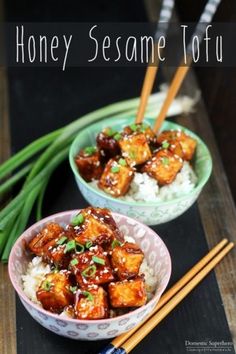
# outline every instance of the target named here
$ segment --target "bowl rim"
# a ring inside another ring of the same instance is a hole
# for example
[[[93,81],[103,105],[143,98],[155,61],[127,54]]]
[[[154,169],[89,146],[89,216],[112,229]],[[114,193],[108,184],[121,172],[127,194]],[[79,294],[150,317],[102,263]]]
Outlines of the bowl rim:
[[[14,288],[21,301],[24,300],[28,305],[32,307],[36,310],[48,316],[52,317],[57,320],[68,321],[76,324],[80,323],[85,324],[95,324],[112,323],[126,318],[134,314],[139,313],[141,309],[144,310],[152,304],[159,301],[169,282],[172,272],[172,263],[169,251],[167,247],[161,237],[153,230],[148,226],[134,219],[122,214],[111,211],[112,215],[125,218],[140,225],[149,231],[155,237],[160,241],[161,245],[165,248],[167,255],[169,267],[169,274],[167,279],[160,294],[153,296],[153,298],[144,305],[123,315],[117,316],[113,318],[100,319],[96,320],[91,320],[75,319],[67,317],[62,317],[58,314],[53,313],[44,309],[35,303],[27,297],[23,290],[19,285],[15,283],[12,269],[11,264],[13,264],[13,256],[14,250],[18,245],[22,245],[22,241],[27,233],[29,233],[39,226],[43,223],[49,222],[53,217],[72,215],[79,212],[82,209],[74,209],[53,214],[40,220],[32,225],[28,228],[22,233],[14,244],[9,255],[8,270],[9,277]]]
[[[74,156],[73,151],[79,140],[81,136],[86,131],[87,132],[91,126],[100,126],[102,122],[107,122],[111,121],[111,118],[106,118],[89,126],[84,128],[78,133],[76,137],[73,141],[70,147],[69,154],[69,160],[70,166],[75,176],[84,187],[99,197],[104,198],[110,201],[122,205],[131,206],[138,206],[142,207],[149,206],[156,206],[154,207],[169,205],[177,203],[175,202],[180,202],[192,196],[196,195],[196,193],[200,192],[208,180],[211,174],[212,170],[212,159],[211,154],[207,146],[199,136],[187,128],[186,128],[179,124],[168,121],[166,122],[172,125],[175,129],[179,129],[183,130],[189,134],[197,139],[207,152],[207,156],[209,161],[208,168],[207,172],[198,184],[194,187],[192,191],[184,194],[178,197],[171,200],[163,201],[149,201],[145,202],[135,201],[126,201],[115,198],[93,187],[82,178],[80,174],[74,161]],[[133,119],[135,117],[127,117],[123,120]],[[147,117],[145,119],[153,120],[153,118]]]

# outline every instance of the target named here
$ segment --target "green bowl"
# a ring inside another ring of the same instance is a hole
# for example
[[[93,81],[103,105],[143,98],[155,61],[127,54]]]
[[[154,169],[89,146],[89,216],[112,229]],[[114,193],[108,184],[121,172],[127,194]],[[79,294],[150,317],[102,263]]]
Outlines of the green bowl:
[[[134,117],[129,117],[125,118],[109,118],[91,125],[80,131],[71,146],[69,156],[70,164],[80,191],[89,204],[98,207],[108,208],[115,212],[123,214],[136,219],[148,225],[157,225],[174,219],[185,212],[196,200],[210,176],[212,169],[212,159],[209,150],[202,140],[195,134],[182,126],[171,122],[165,121],[161,130],[180,129],[197,140],[198,144],[193,162],[193,167],[198,179],[196,186],[190,193],[184,194],[180,197],[168,201],[146,202],[129,202],[117,199],[101,191],[94,188],[83,179],[80,175],[77,167],[75,163],[75,157],[79,150],[87,146],[95,145],[97,135],[100,131],[109,126],[115,130],[120,130],[134,121]],[[145,122],[153,126],[154,120],[146,117]]]

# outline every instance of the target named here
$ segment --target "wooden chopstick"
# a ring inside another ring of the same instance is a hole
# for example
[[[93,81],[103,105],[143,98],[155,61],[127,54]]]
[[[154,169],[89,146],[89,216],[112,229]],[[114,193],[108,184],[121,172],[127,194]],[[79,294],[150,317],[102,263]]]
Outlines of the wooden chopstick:
[[[158,68],[158,64],[155,65],[157,66],[154,66],[148,65],[146,72],[144,81],[141,93],[141,96],[137,114],[135,122],[136,124],[141,123],[144,117],[145,112],[149,96],[150,96],[153,86],[154,82],[157,72]]]
[[[136,124],[141,123],[144,117],[145,111],[147,105],[148,99],[152,90],[159,64],[159,59],[156,55],[158,50],[158,46],[157,41],[160,36],[165,36],[168,28],[169,22],[171,18],[175,2],[174,0],[163,0],[160,12],[157,28],[155,35],[155,41],[153,53],[151,55],[151,59],[154,54],[154,61],[149,60],[149,64],[147,68],[143,85],[141,93],[141,96],[137,114],[135,122]],[[152,63],[154,66],[149,65]]]
[[[191,292],[206,276],[226,255],[234,246],[234,242],[230,242],[227,246],[220,251],[205,267],[197,274],[167,303],[155,314],[138,329],[125,343],[123,343],[122,347],[115,350],[113,354],[123,354],[128,353],[155,327]]]
[[[168,91],[166,98],[159,114],[155,122],[153,130],[156,134],[158,132],[163,122],[166,117],[168,111],[181,86],[182,83],[190,67],[190,65],[188,66],[181,66],[176,70],[175,74]]]
[[[187,47],[186,53],[186,66],[181,66],[177,69],[173,79],[170,86],[166,99],[158,116],[155,123],[153,131],[157,133],[161,126],[167,114],[168,110],[180,87],[189,69],[192,59],[192,42],[194,37],[197,36],[201,41],[204,35],[204,32],[208,24],[211,23],[213,17],[218,7],[222,0],[208,0],[198,22],[197,26]]]
[[[220,242],[197,263],[178,281],[162,296],[157,304],[149,316],[145,318],[145,320],[131,330],[117,337],[105,348],[99,354],[110,354],[114,352],[116,348],[120,347],[126,340],[142,326],[145,321],[146,321],[151,317],[163,306],[185,285],[214,257],[229,241],[225,238]]]

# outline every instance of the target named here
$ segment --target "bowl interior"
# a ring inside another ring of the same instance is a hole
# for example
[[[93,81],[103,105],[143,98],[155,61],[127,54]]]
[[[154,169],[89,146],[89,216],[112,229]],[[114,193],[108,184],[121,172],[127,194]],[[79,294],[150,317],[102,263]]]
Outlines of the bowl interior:
[[[102,130],[107,127],[111,127],[115,130],[120,130],[127,125],[134,121],[134,117],[130,117],[128,118],[109,118],[89,126],[89,127],[82,130],[77,136],[70,148],[70,164],[74,174],[79,181],[88,188],[98,195],[114,200],[115,199],[111,196],[90,186],[80,175],[74,159],[78,152],[83,148],[87,146],[96,144],[96,135]],[[212,167],[212,161],[210,153],[204,142],[194,133],[180,125],[167,121],[166,120],[162,126],[161,130],[175,129],[174,130],[180,129],[198,141],[195,157],[192,162],[193,167],[198,179],[196,186],[190,194],[195,193],[201,189],[207,181],[211,173]],[[139,202],[129,202],[117,199],[116,199],[119,203],[130,204],[143,204]],[[165,204],[170,203],[170,201],[166,201],[164,202],[146,202],[145,204],[152,204],[156,205],[160,203]],[[146,118],[145,122],[153,126],[153,118]],[[174,200],[183,198],[179,197]]]
[[[154,270],[157,281],[157,287],[154,297],[143,308],[158,300],[168,284],[171,272],[171,262],[169,253],[164,243],[156,233],[148,227],[132,219],[122,215],[114,213],[112,214],[118,226],[124,235],[133,237],[144,253],[149,266]],[[44,310],[36,304],[33,304],[27,297],[23,291],[21,277],[26,271],[30,258],[29,254],[25,249],[25,243],[29,241],[45,225],[49,222],[55,222],[59,223],[63,226],[69,223],[72,216],[78,213],[78,210],[74,211],[70,211],[57,214],[44,219],[34,225],[25,231],[22,235],[16,242],[12,249],[9,260],[9,272],[10,278],[15,289],[21,298],[27,303],[35,307],[48,314],[48,312]],[[97,320],[98,321],[114,321],[115,319]],[[49,314],[54,317],[60,317],[56,314]],[[79,320],[81,322],[90,322],[85,320]],[[78,321],[78,320],[68,319],[71,321]],[[140,308],[132,312],[139,311]],[[120,318],[126,315],[120,316],[118,317]]]

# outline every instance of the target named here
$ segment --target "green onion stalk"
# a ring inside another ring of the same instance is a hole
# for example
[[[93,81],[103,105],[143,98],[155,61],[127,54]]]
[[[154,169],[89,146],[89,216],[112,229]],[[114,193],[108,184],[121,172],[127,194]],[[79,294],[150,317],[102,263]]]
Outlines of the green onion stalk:
[[[44,195],[51,175],[56,168],[67,158],[70,146],[72,142],[80,130],[91,124],[109,117],[116,119],[134,115],[135,116],[139,102],[139,98],[131,99],[111,104],[87,114],[69,124],[42,137],[36,140],[21,150],[2,164],[0,167],[0,179],[4,181],[0,186],[0,196],[8,192],[15,184],[24,179],[24,182],[20,191],[8,203],[0,212],[0,253],[2,262],[7,262],[11,248],[17,238],[24,230],[27,225],[33,207],[36,205],[36,220],[42,219],[42,208]],[[148,107],[146,112],[147,116],[154,117],[161,102],[158,102],[158,94],[154,94],[150,98]]]

